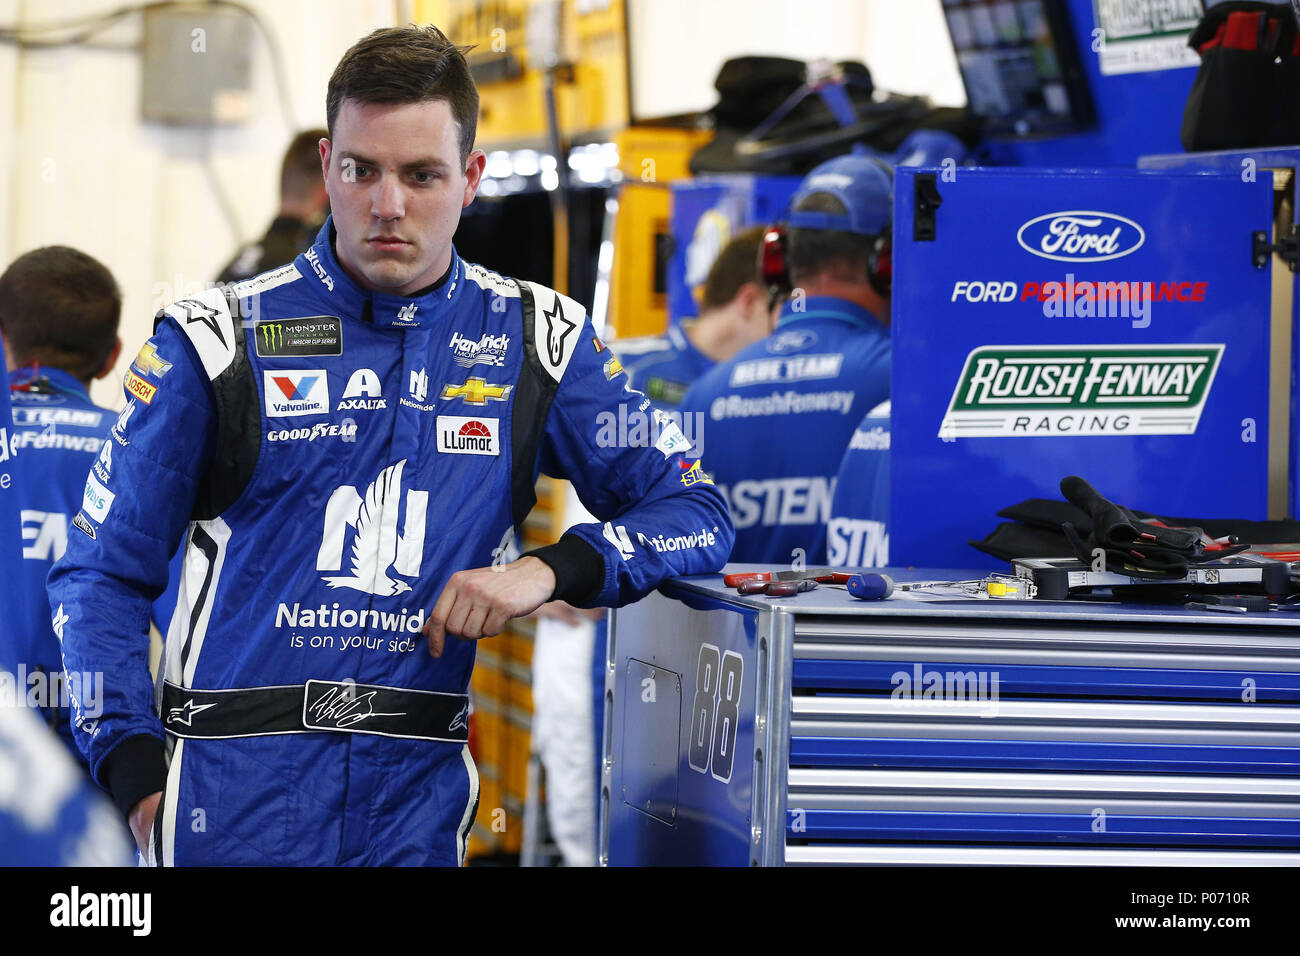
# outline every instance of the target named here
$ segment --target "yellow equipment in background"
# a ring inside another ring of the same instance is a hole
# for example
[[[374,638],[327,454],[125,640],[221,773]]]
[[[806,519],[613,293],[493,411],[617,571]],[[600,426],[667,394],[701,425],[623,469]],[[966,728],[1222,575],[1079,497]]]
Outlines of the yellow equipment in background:
[[[567,139],[607,140],[630,120],[625,6],[623,0],[417,0],[415,7],[417,22],[437,25],[454,43],[475,45],[467,55],[480,95],[480,113],[476,144],[484,149],[539,148],[548,140],[544,88],[546,69],[557,68],[563,75],[556,94],[560,134]]]

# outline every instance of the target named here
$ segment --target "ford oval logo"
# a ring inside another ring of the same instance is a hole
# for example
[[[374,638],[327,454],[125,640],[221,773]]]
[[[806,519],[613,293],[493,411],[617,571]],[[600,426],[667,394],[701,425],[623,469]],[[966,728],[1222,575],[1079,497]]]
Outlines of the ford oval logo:
[[[1098,262],[1120,258],[1137,250],[1145,242],[1145,232],[1135,221],[1121,216],[1097,211],[1062,211],[1039,216],[1023,224],[1018,231],[1017,240],[1020,246],[1034,255],[1053,260],[1071,262]]]
[[[817,339],[816,333],[809,330],[787,330],[773,335],[767,342],[766,349],[769,353],[778,354],[786,354],[806,348],[816,343]]]

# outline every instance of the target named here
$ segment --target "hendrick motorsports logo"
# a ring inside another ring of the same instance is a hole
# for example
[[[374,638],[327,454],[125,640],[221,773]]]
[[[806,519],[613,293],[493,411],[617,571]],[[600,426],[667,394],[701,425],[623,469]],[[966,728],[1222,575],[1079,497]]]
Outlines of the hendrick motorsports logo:
[[[1131,435],[1194,434],[1225,346],[1221,344],[1133,346],[1099,345],[1059,346],[984,346],[969,353],[938,434],[944,438],[1052,436],[1056,435]]]
[[[1117,259],[1136,251],[1145,242],[1145,233],[1140,225],[1128,218],[1108,213],[1082,210],[1050,213],[1032,219],[1021,226],[1017,233],[1017,240],[1021,247],[1034,255],[1053,260],[1069,262],[1097,262]]]

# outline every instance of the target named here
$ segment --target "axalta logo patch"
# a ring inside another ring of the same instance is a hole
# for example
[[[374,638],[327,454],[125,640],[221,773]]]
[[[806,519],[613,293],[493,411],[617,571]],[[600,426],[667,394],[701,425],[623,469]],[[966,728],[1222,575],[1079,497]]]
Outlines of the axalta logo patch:
[[[139,399],[147,405],[151,403],[158,387],[143,380],[132,371],[128,370],[125,380],[125,390],[134,397]]]
[[[324,370],[310,370],[282,371],[264,370],[264,387],[267,415],[274,417],[297,416],[329,412],[328,380]]]
[[[1198,345],[1108,346],[985,346],[969,353],[938,434],[945,439],[980,437],[1024,437],[1062,435],[1129,435],[1194,434],[1225,347],[1221,344]]]
[[[1125,217],[1098,211],[1062,211],[1039,216],[1023,224],[1017,232],[1017,242],[1027,251],[1042,258],[1068,262],[1096,262],[1112,260],[1127,256],[1142,246],[1145,240],[1145,232],[1138,223]]]
[[[500,452],[499,441],[499,419],[495,418],[439,415],[437,419],[438,451],[443,453],[499,456]]]
[[[361,368],[353,372],[351,376],[336,410],[381,410],[387,407],[386,400],[382,396],[382,385],[376,373],[370,368]]]

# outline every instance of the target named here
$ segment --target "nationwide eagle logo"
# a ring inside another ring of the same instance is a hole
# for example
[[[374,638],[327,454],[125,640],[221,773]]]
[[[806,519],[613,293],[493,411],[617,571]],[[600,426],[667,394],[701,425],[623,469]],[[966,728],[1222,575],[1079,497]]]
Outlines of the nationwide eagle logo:
[[[346,532],[353,529],[349,574],[323,575],[322,579],[332,588],[347,588],[382,596],[392,596],[412,590],[411,585],[400,577],[417,578],[421,567],[428,497],[428,491],[408,490],[405,497],[405,520],[402,534],[398,533],[399,508],[402,504],[402,475],[407,461],[404,459],[383,469],[367,488],[363,499],[354,486],[346,485],[335,490],[327,504],[323,537],[317,563],[317,571],[341,570]]]

